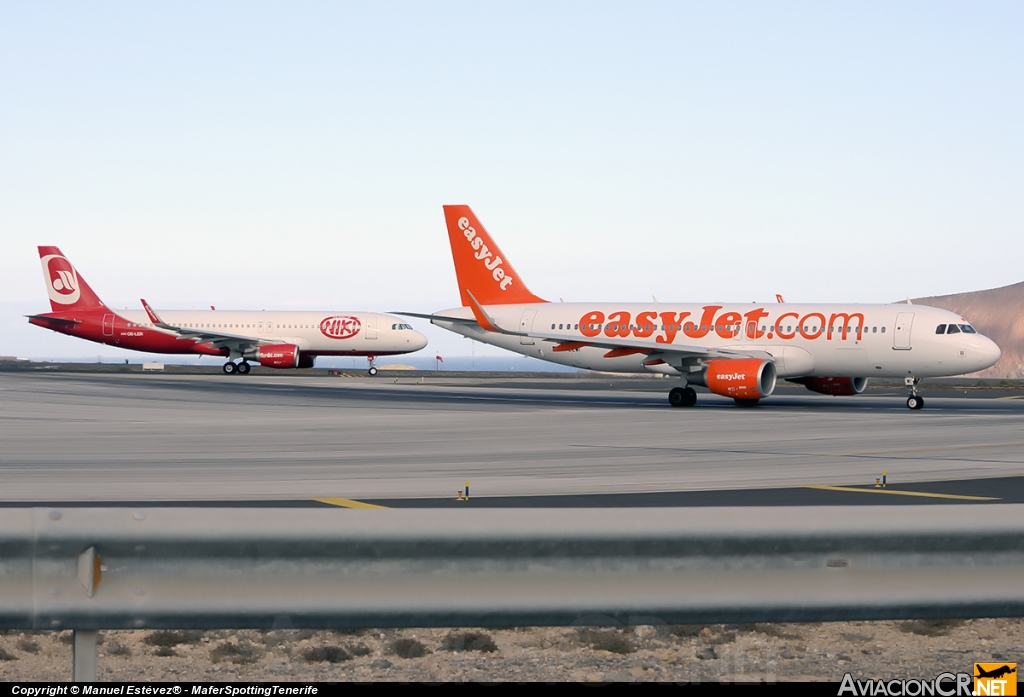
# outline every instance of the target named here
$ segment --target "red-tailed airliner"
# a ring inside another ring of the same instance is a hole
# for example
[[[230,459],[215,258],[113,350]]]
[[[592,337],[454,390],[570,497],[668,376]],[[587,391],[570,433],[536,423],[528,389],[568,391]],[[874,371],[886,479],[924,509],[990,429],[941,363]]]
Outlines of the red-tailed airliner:
[[[475,340],[548,361],[590,370],[629,373],[655,372],[680,377],[684,384],[669,391],[669,403],[675,407],[694,406],[697,396],[691,385],[705,386],[714,394],[733,398],[739,406],[752,405],[772,394],[778,377],[804,385],[811,391],[832,395],[861,394],[869,378],[903,378],[909,390],[907,407],[920,410],[924,402],[917,390],[921,378],[958,375],[985,369],[998,361],[1001,349],[974,329],[967,319],[941,309],[908,304],[836,305],[831,304],[643,303],[551,303],[532,294],[467,205],[443,207],[463,306],[427,315],[408,313]]]
[[[56,246],[39,246],[39,252],[52,312],[29,316],[30,323],[61,333],[108,345],[152,353],[175,354],[200,354],[227,357],[222,370],[228,374],[248,374],[251,360],[270,368],[311,368],[317,356],[364,356],[368,358],[370,376],[378,373],[373,357],[402,354],[420,350],[428,344],[426,338],[401,319],[388,315],[368,312],[248,311],[161,311],[159,315],[143,300],[143,311],[114,311],[105,305]]]

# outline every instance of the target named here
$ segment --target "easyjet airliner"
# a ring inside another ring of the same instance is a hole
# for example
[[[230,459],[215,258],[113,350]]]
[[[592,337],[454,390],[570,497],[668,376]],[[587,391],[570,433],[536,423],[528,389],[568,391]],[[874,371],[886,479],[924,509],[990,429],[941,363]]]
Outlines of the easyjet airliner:
[[[104,304],[56,246],[39,246],[39,252],[52,312],[29,316],[30,323],[61,333],[112,346],[153,353],[174,354],[199,354],[226,357],[222,370],[228,374],[248,374],[251,360],[270,368],[311,368],[317,356],[364,356],[368,358],[370,375],[378,373],[373,357],[409,353],[426,347],[427,338],[400,319],[389,315],[366,312],[200,311],[162,311],[159,315],[143,300],[143,311],[114,311]]]
[[[713,393],[735,399],[737,406],[752,405],[772,394],[778,377],[801,384],[811,391],[832,395],[861,394],[869,377],[904,379],[909,391],[907,407],[920,410],[924,402],[917,389],[921,378],[958,375],[985,369],[998,361],[1001,352],[994,342],[978,333],[967,319],[941,309],[907,304],[838,305],[796,304],[550,303],[532,294],[468,206],[456,205],[443,207],[463,306],[425,316],[409,313],[457,333],[528,356],[589,370],[629,373],[659,373],[681,377],[683,384],[668,392],[671,406],[694,406],[697,396],[692,385],[705,386]]]

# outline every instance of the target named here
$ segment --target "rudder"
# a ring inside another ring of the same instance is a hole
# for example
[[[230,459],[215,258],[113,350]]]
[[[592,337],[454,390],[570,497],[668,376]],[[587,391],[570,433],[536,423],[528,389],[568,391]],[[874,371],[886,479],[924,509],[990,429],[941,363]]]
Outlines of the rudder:
[[[469,292],[483,305],[541,303],[546,301],[532,294],[472,211],[468,205],[447,205],[443,207],[447,225],[462,305],[471,306]]]

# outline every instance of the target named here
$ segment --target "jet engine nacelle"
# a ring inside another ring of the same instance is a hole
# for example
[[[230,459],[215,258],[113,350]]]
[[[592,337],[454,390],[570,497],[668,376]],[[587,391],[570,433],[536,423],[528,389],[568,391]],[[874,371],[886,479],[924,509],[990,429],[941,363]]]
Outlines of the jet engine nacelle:
[[[758,399],[772,395],[776,384],[777,372],[774,362],[765,359],[751,358],[749,359],[718,359],[710,361],[705,369],[696,375],[692,374],[687,377],[688,382],[706,386],[712,393],[736,399]]]
[[[282,369],[298,368],[306,357],[300,355],[300,350],[298,346],[293,344],[281,344],[277,345],[264,345],[257,348],[255,356],[261,366]]]
[[[862,393],[866,389],[867,377],[815,377],[799,378],[793,381],[803,385],[810,391],[822,394],[837,396],[849,396]]]

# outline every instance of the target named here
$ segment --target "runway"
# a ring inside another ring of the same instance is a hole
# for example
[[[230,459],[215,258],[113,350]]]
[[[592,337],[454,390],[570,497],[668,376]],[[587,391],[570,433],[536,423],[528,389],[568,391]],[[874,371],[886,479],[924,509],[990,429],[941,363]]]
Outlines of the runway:
[[[885,470],[890,488],[979,497],[964,503],[1018,500],[1024,480],[1024,401],[1011,392],[960,396],[953,390],[924,391],[927,405],[921,413],[907,410],[900,390],[874,391],[852,398],[833,398],[785,388],[755,409],[737,409],[731,401],[703,393],[694,409],[671,409],[665,397],[670,381],[628,379],[531,381],[521,387],[514,379],[426,381],[272,375],[63,374],[37,372],[0,373],[0,499],[6,502],[296,501],[339,499],[387,505],[448,505],[468,479],[474,505],[532,505],[535,496],[555,505],[802,505],[800,501],[953,502],[957,500],[842,491],[872,485]]]

